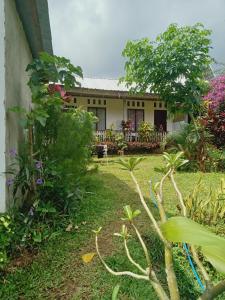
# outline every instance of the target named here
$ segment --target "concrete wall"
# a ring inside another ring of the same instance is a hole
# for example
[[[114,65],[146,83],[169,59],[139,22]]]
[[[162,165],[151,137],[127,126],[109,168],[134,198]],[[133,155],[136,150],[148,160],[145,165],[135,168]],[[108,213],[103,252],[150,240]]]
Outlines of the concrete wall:
[[[166,110],[164,103],[158,101],[144,100],[132,100],[114,99],[95,99],[95,103],[92,103],[94,99],[85,97],[77,97],[76,102],[77,107],[83,107],[86,111],[88,107],[106,107],[106,128],[109,129],[113,123],[115,129],[117,130],[121,129],[121,120],[127,120],[127,109],[144,109],[144,115],[145,121],[150,122],[148,123],[154,124],[154,109],[161,110]],[[173,131],[173,122],[169,117],[167,120],[167,129],[169,132]],[[100,100],[102,104],[98,104],[98,100]],[[142,102],[144,102],[144,107],[142,107]],[[139,107],[137,104],[139,101]],[[106,101],[104,105],[104,100]]]
[[[3,111],[1,106],[1,134],[0,138],[1,146],[5,144],[5,150],[4,148],[5,155],[2,155],[3,151],[1,148],[1,172],[3,167],[3,160],[5,160],[6,168],[10,164],[9,149],[17,149],[23,137],[23,132],[19,122],[19,116],[15,113],[7,112],[8,108],[15,106],[20,106],[29,108],[31,96],[29,89],[27,85],[28,77],[25,71],[27,64],[32,61],[32,57],[20,19],[17,13],[15,2],[14,0],[0,0],[1,9],[4,4],[5,24],[4,25],[5,30],[4,34],[5,38],[4,42],[0,44],[4,52],[5,68],[5,72],[1,72],[2,77],[0,81],[4,80],[5,92],[5,106]],[[9,200],[8,193],[8,188],[6,188],[6,197],[2,196],[2,191],[4,191],[3,182],[1,182],[1,186],[0,211],[4,211],[6,207],[5,204],[5,198]],[[0,32],[0,37],[2,40],[2,32]],[[2,22],[2,15],[0,18],[0,22]],[[5,121],[3,125],[3,116]],[[5,139],[3,132],[5,132]]]
[[[5,176],[3,172],[5,172],[5,75],[4,77],[5,71],[5,45],[4,41],[5,37],[5,24],[4,1],[0,1],[0,195],[1,193],[0,202],[0,212],[5,211],[5,199],[6,189],[5,180]]]

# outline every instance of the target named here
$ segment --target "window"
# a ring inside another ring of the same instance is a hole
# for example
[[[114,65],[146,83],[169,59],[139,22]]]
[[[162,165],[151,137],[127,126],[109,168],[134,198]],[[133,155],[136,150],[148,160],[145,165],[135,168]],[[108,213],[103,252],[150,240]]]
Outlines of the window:
[[[90,107],[89,106],[88,111],[93,113],[98,119],[98,122],[94,125],[94,129],[98,131],[101,130],[106,130],[106,109],[104,108],[94,107]]]
[[[132,121],[131,122],[131,127],[132,131],[135,131],[135,133],[138,129],[139,125],[143,120],[144,122],[144,110],[142,109],[128,109],[128,120]]]

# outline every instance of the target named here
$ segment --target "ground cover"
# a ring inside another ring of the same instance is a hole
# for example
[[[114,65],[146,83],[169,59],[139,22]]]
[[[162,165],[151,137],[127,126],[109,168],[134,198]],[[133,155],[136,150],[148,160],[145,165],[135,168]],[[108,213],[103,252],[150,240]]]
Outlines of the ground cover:
[[[44,245],[36,256],[29,260],[24,257],[25,262],[19,266],[12,264],[0,287],[0,299],[106,299],[110,299],[113,286],[120,282],[121,286],[120,299],[147,299],[151,287],[146,286],[146,282],[140,282],[127,278],[121,278],[113,277],[104,270],[96,256],[90,264],[84,264],[80,257],[85,253],[95,251],[93,234],[91,230],[103,225],[103,230],[100,240],[101,251],[108,262],[116,269],[130,268],[129,264],[122,254],[122,247],[118,246],[119,242],[111,233],[119,231],[121,225],[122,209],[124,205],[129,204],[135,208],[140,208],[138,197],[128,173],[115,163],[116,158],[109,158],[109,162],[94,162],[99,170],[87,176],[88,188],[75,218],[70,220],[70,230],[61,233]],[[182,299],[195,299],[198,294],[198,289],[182,251],[175,248],[177,258],[176,269],[179,274],[179,279],[182,284]],[[146,198],[149,198],[149,178],[155,182],[161,177],[160,173],[155,171],[155,167],[162,165],[162,157],[158,155],[146,156],[146,158],[135,172]],[[160,244],[149,224],[144,213],[138,219],[138,225],[148,243],[160,276],[164,278],[163,267],[163,255]],[[177,183],[186,196],[190,191],[201,175],[206,186],[219,184],[222,173],[176,173]],[[174,214],[176,208],[175,195],[167,182],[165,188],[166,204],[170,214]],[[139,257],[141,262],[142,253],[135,239],[131,239],[130,248],[135,257]],[[151,299],[156,299],[153,290]],[[156,215],[157,210],[152,206]]]

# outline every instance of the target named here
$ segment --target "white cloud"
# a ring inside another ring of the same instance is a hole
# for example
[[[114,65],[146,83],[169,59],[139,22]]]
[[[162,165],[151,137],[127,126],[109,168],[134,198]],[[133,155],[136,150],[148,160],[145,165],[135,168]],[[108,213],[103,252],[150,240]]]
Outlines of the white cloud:
[[[170,23],[186,24],[191,25],[197,22],[201,22],[208,28],[213,30],[212,38],[213,46],[212,54],[219,62],[225,62],[225,45],[224,41],[225,31],[225,0],[219,0],[133,0],[49,0],[50,19],[53,39],[53,46],[55,54],[67,57],[76,65],[80,65],[83,69],[85,76],[116,78],[123,74],[123,68],[124,62],[121,56],[121,53],[128,39],[139,39],[143,37],[147,37],[154,38],[156,35],[165,30]]]

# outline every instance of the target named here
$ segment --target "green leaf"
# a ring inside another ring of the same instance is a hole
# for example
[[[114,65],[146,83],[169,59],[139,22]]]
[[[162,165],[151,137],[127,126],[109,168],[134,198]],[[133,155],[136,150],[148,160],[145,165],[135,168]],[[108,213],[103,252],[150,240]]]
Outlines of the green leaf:
[[[117,300],[118,298],[117,297],[119,292],[120,286],[118,283],[114,288],[113,291],[112,296],[112,300]]]
[[[125,161],[124,159],[121,159],[115,162],[121,165],[127,170],[131,172],[137,167],[137,165],[141,163],[145,158],[141,157],[138,158],[132,157],[131,158]]]
[[[168,241],[173,242],[183,242],[197,246],[201,247],[201,251],[205,256],[218,271],[225,273],[225,239],[216,235],[207,229],[203,226],[195,222],[190,219],[183,217],[174,217],[169,219],[166,223],[162,224],[161,227],[163,234]]]

